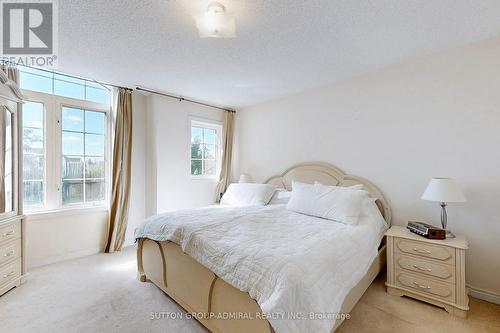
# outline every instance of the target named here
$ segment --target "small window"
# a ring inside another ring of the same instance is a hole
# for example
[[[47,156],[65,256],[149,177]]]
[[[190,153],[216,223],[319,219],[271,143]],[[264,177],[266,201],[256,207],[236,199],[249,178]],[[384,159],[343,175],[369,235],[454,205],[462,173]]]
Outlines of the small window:
[[[196,177],[213,178],[217,178],[219,173],[220,167],[221,152],[220,148],[220,140],[222,129],[221,125],[217,123],[212,123],[192,120],[190,128],[190,168],[191,176]]]
[[[93,111],[70,107],[62,107],[62,199],[63,205],[93,202],[102,202],[105,198],[105,148],[106,144],[105,133],[106,116],[104,112]]]

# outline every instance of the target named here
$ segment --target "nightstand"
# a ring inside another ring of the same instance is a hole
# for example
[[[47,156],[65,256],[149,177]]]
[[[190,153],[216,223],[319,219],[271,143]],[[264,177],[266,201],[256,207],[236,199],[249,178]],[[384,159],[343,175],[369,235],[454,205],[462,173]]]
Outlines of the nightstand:
[[[407,296],[442,307],[450,314],[465,318],[469,309],[467,290],[465,283],[465,252],[468,248],[468,243],[463,236],[458,235],[454,238],[442,240],[430,240],[415,234],[402,226],[393,226],[386,232],[387,240],[387,292],[392,295]]]

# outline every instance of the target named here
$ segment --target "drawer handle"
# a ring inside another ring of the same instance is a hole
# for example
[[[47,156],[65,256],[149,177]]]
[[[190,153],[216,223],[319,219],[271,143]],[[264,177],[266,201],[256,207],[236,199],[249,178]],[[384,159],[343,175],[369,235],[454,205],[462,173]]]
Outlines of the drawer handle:
[[[424,271],[431,272],[432,270],[431,268],[421,267],[417,265],[413,265],[413,267],[419,270]]]
[[[13,275],[14,275],[14,273],[16,272],[12,271],[10,273],[3,275],[3,278],[7,278]]]
[[[14,234],[14,230],[8,232],[3,234],[3,238],[4,237],[10,236]]]
[[[426,286],[418,284],[417,282],[413,282],[414,284],[415,285],[420,288],[423,289],[431,289],[431,288],[430,286]]]
[[[423,249],[413,248],[413,251],[420,253],[427,254],[431,254],[431,251],[425,250]]]
[[[4,257],[9,257],[13,255],[14,255],[14,250],[12,250],[4,254]]]

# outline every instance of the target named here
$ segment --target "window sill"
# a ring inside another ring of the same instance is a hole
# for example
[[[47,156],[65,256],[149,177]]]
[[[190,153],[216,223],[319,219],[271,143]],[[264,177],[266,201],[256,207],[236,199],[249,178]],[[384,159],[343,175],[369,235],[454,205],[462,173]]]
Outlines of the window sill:
[[[206,176],[191,176],[191,180],[194,181],[201,181],[217,183],[219,181],[218,178],[214,177]]]
[[[70,207],[61,209],[53,210],[40,211],[26,212],[24,214],[28,220],[40,220],[49,218],[54,217],[61,217],[77,215],[82,215],[98,213],[103,212],[108,212],[109,208],[106,206],[93,206],[85,207],[79,206],[81,207]]]

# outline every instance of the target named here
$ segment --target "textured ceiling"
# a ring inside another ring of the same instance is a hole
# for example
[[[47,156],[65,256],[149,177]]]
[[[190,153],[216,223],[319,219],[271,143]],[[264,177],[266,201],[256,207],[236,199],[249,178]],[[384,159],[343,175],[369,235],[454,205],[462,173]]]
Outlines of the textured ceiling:
[[[297,0],[220,0],[236,17],[237,39],[200,39],[192,15],[206,5],[208,1],[192,0],[64,0],[59,2],[59,70],[112,83],[130,86],[140,85],[227,106],[242,107],[289,94],[324,85],[414,58],[498,35],[500,31],[500,0],[495,0]]]

